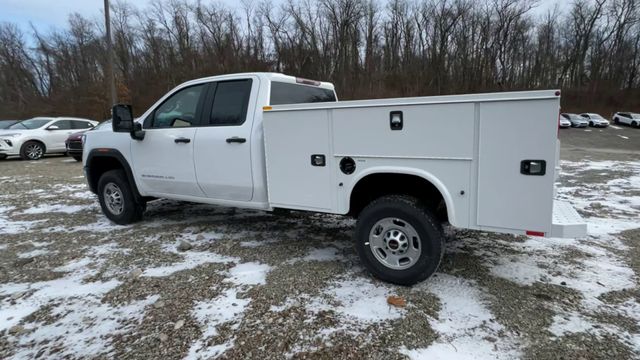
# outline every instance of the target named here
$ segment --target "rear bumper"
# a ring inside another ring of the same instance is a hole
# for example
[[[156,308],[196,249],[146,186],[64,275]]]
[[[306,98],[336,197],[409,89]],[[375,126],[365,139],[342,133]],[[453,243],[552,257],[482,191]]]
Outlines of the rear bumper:
[[[584,220],[572,206],[569,202],[564,201],[554,200],[553,207],[553,218],[551,232],[547,237],[566,238],[580,238],[586,236],[587,232],[587,225]]]

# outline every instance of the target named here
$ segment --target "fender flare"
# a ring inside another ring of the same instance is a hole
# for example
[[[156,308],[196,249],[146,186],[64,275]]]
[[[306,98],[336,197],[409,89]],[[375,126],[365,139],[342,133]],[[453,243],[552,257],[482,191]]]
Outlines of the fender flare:
[[[117,160],[120,164],[125,173],[137,200],[142,201],[143,199],[138,189],[129,163],[119,150],[111,148],[100,148],[98,149],[92,149],[87,156],[84,168],[84,173],[91,191],[97,194],[97,189],[94,184],[98,184],[98,179],[93,179],[91,173],[91,167],[94,160],[100,158],[111,158]]]
[[[456,223],[455,210],[453,200],[450,193],[441,181],[435,175],[423,170],[414,168],[391,166],[378,166],[376,167],[369,168],[357,174],[346,190],[347,202],[346,200],[347,208],[350,207],[350,200],[354,189],[361,180],[370,175],[389,173],[394,174],[417,176],[433,184],[443,197],[446,206],[448,219],[451,224]]]

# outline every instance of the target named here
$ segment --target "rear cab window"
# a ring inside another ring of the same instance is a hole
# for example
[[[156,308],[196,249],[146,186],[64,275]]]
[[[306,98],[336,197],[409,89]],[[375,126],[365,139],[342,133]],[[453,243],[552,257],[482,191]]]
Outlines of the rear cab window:
[[[287,83],[283,82],[273,81],[271,84],[270,105],[296,104],[307,103],[330,102],[337,102],[335,94],[333,90],[310,85]]]

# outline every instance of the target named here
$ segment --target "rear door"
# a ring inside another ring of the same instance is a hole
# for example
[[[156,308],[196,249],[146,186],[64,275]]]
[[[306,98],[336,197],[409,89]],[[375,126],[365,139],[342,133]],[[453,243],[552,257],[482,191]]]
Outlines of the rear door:
[[[194,151],[194,157],[197,181],[205,196],[216,199],[238,201],[251,201],[253,194],[253,182],[251,148],[252,144],[251,137],[253,125],[253,116],[255,112],[259,81],[258,77],[246,77],[248,78],[216,82],[212,84],[205,102],[204,111],[200,126],[195,134]]]
[[[195,134],[208,84],[198,84],[177,90],[158,106],[154,110],[144,121],[145,136],[144,140],[131,140],[131,153],[133,160],[133,169],[138,179],[138,185],[147,193],[160,195],[169,194],[195,196],[199,197],[203,195],[196,181],[193,158]]]
[[[559,96],[532,100],[504,101],[479,103],[479,112],[478,153],[476,157],[478,164],[477,222],[481,227],[529,231],[533,233],[550,233],[552,224],[555,168],[556,164],[557,128],[559,105]]]

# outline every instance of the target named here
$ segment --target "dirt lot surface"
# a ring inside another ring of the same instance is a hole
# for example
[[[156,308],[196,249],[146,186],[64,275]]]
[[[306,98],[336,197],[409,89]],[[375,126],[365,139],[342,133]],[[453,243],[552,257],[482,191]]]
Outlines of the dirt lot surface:
[[[572,201],[589,223],[589,236],[575,240],[532,238],[448,229],[448,245],[441,270],[428,281],[413,287],[398,287],[375,280],[362,268],[351,244],[354,221],[343,217],[296,213],[282,215],[162,200],[150,203],[144,221],[131,226],[115,226],[105,219],[83,180],[81,164],[64,157],[49,157],[37,162],[10,160],[0,162],[0,358],[133,358],[166,359],[183,358],[278,359],[282,358],[461,359],[640,359],[640,130],[619,127],[602,130],[562,129],[562,170],[557,197]],[[388,306],[387,297],[393,295],[406,299],[406,307]]]

